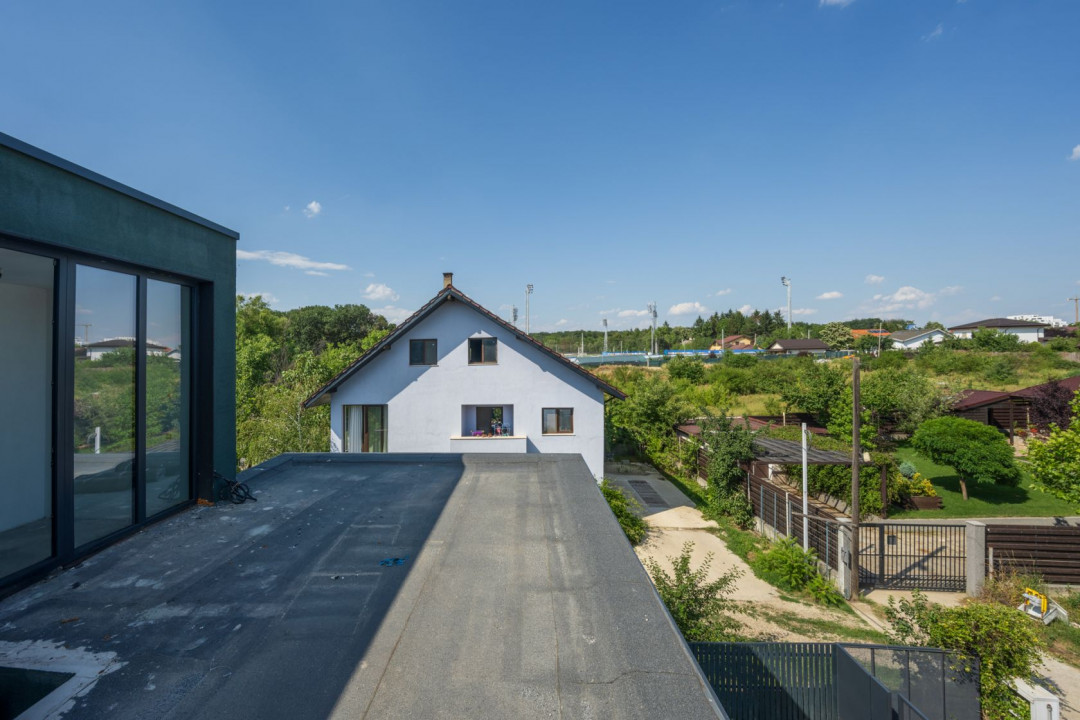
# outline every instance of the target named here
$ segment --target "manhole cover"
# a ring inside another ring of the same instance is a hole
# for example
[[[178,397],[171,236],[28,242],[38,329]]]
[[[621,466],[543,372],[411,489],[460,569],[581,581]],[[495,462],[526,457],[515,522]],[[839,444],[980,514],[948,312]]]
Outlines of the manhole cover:
[[[7,667],[0,667],[0,720],[6,720],[15,718],[73,677],[75,673],[66,673]]]
[[[639,497],[644,505],[652,507],[667,507],[667,503],[665,503],[663,499],[652,487],[647,481],[641,480],[629,480],[628,483]]]

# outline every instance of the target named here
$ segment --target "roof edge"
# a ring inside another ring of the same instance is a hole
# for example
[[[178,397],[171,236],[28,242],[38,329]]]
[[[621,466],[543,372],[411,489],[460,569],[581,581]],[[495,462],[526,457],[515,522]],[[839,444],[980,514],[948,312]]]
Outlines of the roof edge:
[[[169,203],[53,154],[4,133],[0,132],[0,146],[4,147],[82,178],[166,212],[199,225],[235,240],[239,240],[239,233],[235,231]]]

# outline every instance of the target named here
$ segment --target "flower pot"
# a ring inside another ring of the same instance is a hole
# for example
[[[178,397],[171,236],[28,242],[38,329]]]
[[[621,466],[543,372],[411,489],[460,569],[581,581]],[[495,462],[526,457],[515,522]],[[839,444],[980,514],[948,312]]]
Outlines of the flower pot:
[[[930,509],[939,509],[943,507],[942,497],[911,496],[909,500],[910,505],[915,509],[921,510]]]

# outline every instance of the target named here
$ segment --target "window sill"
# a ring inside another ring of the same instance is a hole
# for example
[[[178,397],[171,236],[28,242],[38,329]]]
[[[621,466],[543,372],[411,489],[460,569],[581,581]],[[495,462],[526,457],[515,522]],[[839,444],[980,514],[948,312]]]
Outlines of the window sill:
[[[427,364],[419,363],[410,363],[408,367],[438,367],[438,363]]]
[[[571,437],[575,435],[575,433],[542,433],[542,437]]]
[[[496,362],[492,362],[490,363],[469,363],[467,364],[471,367],[484,366],[496,366],[499,364]]]

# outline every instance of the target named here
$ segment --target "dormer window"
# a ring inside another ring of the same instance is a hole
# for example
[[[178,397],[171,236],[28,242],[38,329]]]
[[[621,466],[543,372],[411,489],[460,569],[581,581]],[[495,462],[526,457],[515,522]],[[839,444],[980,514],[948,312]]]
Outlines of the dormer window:
[[[468,361],[470,365],[481,364],[497,364],[497,339],[492,337],[469,338],[469,359]]]

